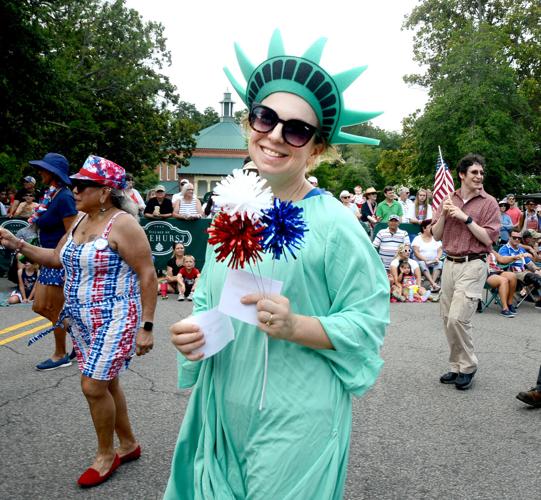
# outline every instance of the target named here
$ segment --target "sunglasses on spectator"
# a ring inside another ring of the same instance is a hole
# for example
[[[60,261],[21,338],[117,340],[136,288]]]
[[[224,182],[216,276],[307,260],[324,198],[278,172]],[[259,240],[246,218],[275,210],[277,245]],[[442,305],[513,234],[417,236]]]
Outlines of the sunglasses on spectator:
[[[521,236],[511,235],[510,238],[516,240],[520,240],[521,238]]]
[[[314,135],[318,132],[318,128],[301,120],[296,119],[286,120],[282,120],[274,110],[263,105],[255,103],[250,111],[248,120],[251,128],[257,132],[262,133],[268,133],[272,131],[278,123],[282,123],[282,137],[285,142],[291,146],[300,148],[307,144]]]
[[[81,193],[88,188],[105,187],[102,185],[92,181],[80,180],[74,180],[73,179],[71,188],[73,192],[76,188],[78,193]]]

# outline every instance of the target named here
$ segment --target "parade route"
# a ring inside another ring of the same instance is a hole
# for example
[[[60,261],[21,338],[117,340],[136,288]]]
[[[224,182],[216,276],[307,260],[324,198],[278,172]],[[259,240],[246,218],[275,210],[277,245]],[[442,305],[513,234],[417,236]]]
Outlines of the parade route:
[[[541,470],[539,425],[541,421],[541,410],[527,407],[514,398],[517,393],[534,385],[541,358],[541,312],[528,303],[522,305],[516,318],[502,318],[496,305],[474,317],[474,339],[480,364],[472,389],[463,392],[439,383],[439,376],[447,370],[448,348],[441,328],[438,303],[421,304],[391,304],[391,320],[383,351],[384,369],[374,388],[362,399],[354,401],[351,449],[345,499],[398,499],[507,499],[538,500],[541,496],[541,486],[537,478]],[[168,478],[171,458],[189,395],[176,389],[176,354],[169,341],[168,327],[173,322],[191,313],[191,302],[177,302],[174,295],[167,301],[159,300],[155,323],[155,347],[149,355],[134,360],[129,371],[122,375],[132,422],[143,449],[141,460],[121,466],[111,481],[90,490],[80,490],[76,484],[77,477],[93,460],[95,437],[86,403],[79,387],[79,373],[75,365],[49,372],[37,372],[33,366],[51,354],[52,339],[46,338],[30,347],[25,346],[30,334],[47,326],[48,322],[32,312],[29,304],[0,308],[0,438],[2,445],[0,499],[161,499]],[[11,284],[0,278],[0,291],[5,292]]]

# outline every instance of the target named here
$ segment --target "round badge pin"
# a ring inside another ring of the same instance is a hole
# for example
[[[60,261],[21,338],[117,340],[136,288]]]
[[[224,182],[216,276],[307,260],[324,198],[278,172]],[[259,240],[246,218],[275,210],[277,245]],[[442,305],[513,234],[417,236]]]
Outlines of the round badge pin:
[[[108,241],[104,238],[100,238],[102,237],[98,238],[94,241],[94,247],[98,250],[104,250],[108,245]]]

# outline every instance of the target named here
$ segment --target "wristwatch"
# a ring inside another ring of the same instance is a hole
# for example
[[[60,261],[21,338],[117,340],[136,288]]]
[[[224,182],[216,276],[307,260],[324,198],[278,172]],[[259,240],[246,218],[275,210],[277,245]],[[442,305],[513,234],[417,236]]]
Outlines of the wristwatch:
[[[470,216],[469,215],[465,222],[466,225],[468,225],[472,223],[473,221],[472,217]]]
[[[153,322],[147,321],[145,321],[143,325],[143,329],[146,331],[151,332],[153,329]]]

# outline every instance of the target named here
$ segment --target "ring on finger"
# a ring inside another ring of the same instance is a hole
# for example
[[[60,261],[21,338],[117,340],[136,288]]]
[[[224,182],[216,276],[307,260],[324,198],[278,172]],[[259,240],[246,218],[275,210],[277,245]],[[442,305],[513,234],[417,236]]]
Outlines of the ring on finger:
[[[273,315],[271,312],[269,318],[265,324],[267,325],[265,326],[270,326],[272,325]]]

